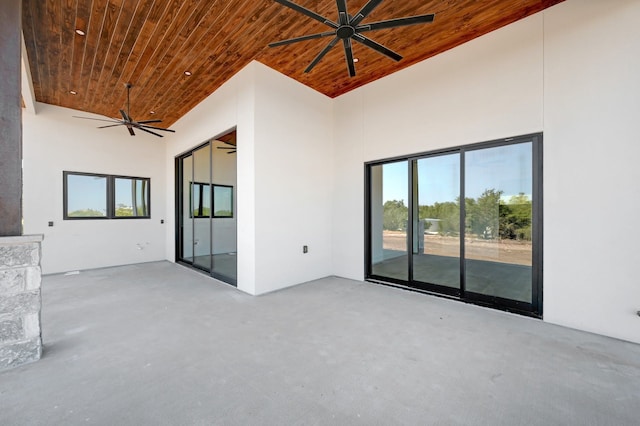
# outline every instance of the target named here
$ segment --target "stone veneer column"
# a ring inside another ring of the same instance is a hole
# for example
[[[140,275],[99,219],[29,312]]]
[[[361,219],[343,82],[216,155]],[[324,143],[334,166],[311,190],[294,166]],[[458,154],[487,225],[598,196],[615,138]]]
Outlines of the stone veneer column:
[[[2,370],[40,359],[42,350],[40,319],[41,303],[41,273],[40,264],[42,235],[30,236],[0,237],[0,370]]]

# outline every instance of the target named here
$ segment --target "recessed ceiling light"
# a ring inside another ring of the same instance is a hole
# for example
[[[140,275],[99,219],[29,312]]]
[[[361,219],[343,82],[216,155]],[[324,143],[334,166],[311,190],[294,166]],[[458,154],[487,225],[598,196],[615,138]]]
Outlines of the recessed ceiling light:
[[[150,111],[150,114],[155,114],[155,111],[151,110],[153,111]]]
[[[353,62],[355,63],[359,62],[359,59],[357,58],[353,58]]]
[[[186,76],[190,76],[193,74],[189,71],[184,71],[184,73]]]
[[[77,34],[81,36],[84,36],[86,34],[85,31],[84,31],[80,29],[76,29],[75,32]]]
[[[71,90],[68,92],[72,95],[76,95],[77,93],[76,91],[72,90]]]

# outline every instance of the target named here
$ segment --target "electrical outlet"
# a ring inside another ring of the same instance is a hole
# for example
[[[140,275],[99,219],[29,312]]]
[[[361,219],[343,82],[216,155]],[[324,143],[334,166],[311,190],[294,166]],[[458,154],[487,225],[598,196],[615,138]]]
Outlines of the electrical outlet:
[[[49,221],[48,224],[49,227],[53,227],[54,226],[54,222],[53,221]]]
[[[309,246],[305,245],[303,247],[303,253],[306,253],[304,254],[308,253],[308,247]]]

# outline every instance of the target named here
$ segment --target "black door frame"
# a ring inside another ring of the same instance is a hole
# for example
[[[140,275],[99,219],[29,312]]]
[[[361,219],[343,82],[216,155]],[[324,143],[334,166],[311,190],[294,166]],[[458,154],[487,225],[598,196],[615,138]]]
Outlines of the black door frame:
[[[404,288],[459,300],[466,302],[517,313],[542,319],[543,311],[543,252],[543,133],[534,133],[525,135],[477,143],[421,153],[378,160],[365,163],[365,258],[364,273],[367,281]],[[465,152],[515,144],[532,142],[532,210],[533,233],[532,238],[532,302],[528,303],[515,300],[469,292],[465,288],[465,240],[464,236],[466,211],[464,202],[460,202],[460,289],[413,280],[413,241],[414,237],[413,220],[413,198],[414,177],[413,168],[418,159],[456,153],[460,153],[460,199],[465,201]],[[408,169],[408,193],[407,254],[408,280],[404,281],[399,279],[374,275],[372,271],[371,224],[371,167],[406,160]]]
[[[222,137],[238,130],[234,127],[226,131],[209,140],[175,156],[174,180],[175,188],[175,200],[174,204],[175,210],[175,262],[188,266],[197,271],[205,273],[210,276],[233,286],[237,286],[237,279],[220,274],[215,271],[214,264],[214,257],[210,255],[210,267],[208,270],[182,256],[181,257],[184,240],[184,233],[182,227],[184,222],[183,195],[183,189],[182,180],[183,176],[182,161],[186,158],[193,155],[196,151],[209,145],[210,150],[209,161],[209,183],[213,186],[213,166],[212,162],[213,142]],[[210,228],[210,251],[212,251],[213,239],[213,234]],[[213,212],[211,208],[209,220],[213,221]],[[237,225],[236,227],[236,242],[237,240]],[[193,178],[194,169],[192,170],[192,182]],[[192,233],[195,239],[195,233],[193,230]],[[193,205],[189,207],[193,210]],[[193,197],[190,197],[191,203]]]

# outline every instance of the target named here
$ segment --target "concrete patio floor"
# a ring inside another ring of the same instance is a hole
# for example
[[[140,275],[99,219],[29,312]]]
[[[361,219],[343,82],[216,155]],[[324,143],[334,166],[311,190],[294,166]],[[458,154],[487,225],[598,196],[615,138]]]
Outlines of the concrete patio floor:
[[[257,298],[168,261],[80,272],[76,275],[52,275],[43,278],[43,358],[38,362],[0,373],[0,425],[253,425],[434,425],[636,425],[640,423],[640,345],[559,327],[541,321],[384,286],[336,278],[323,279]]]

